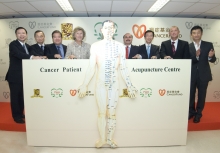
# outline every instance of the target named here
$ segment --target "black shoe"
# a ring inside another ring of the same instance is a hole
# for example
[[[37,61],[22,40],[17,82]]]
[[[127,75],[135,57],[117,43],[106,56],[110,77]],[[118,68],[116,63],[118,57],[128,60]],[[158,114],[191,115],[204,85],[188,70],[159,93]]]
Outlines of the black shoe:
[[[15,121],[15,122],[20,124],[24,124],[25,122],[22,118],[18,118],[13,120]]]
[[[195,123],[199,123],[200,122],[200,118],[202,117],[195,116],[194,120],[192,121]]]
[[[188,116],[188,120],[189,120],[195,116],[191,114],[191,115]]]
[[[22,115],[22,118],[25,118],[25,115]]]

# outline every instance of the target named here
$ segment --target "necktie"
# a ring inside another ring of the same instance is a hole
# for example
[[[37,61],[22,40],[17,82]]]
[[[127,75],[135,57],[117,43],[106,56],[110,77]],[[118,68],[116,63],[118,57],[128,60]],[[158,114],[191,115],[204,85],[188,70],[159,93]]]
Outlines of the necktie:
[[[148,45],[147,48],[148,59],[150,59],[150,45]]]
[[[175,48],[174,43],[176,42],[172,42],[172,47],[173,55],[174,55],[176,51],[175,52]]]
[[[60,46],[57,46],[58,53],[59,53],[62,58],[63,58],[60,48]]]
[[[23,44],[23,47],[27,55],[28,54],[29,54],[25,44]]]
[[[126,48],[126,58],[127,60],[129,56],[127,55],[129,54],[128,45]]]
[[[42,44],[40,48],[44,51],[44,46]]]

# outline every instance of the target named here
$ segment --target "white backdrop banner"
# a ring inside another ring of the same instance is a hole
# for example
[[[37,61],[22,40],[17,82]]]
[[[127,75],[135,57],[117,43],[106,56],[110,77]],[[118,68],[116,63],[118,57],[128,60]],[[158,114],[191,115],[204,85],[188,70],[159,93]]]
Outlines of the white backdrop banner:
[[[85,17],[65,17],[59,18],[26,18],[8,19],[4,19],[0,20],[0,33],[1,37],[0,46],[1,50],[0,55],[0,102],[6,102],[10,101],[8,84],[4,80],[9,64],[9,59],[8,55],[9,51],[8,46],[12,40],[16,39],[14,31],[19,25],[26,28],[28,32],[28,38],[27,43],[31,45],[35,43],[34,36],[34,32],[37,30],[43,30],[46,36],[46,44],[52,43],[51,33],[55,30],[59,30],[65,33],[64,36],[63,44],[68,44],[72,41],[68,34],[73,29],[77,26],[80,26],[84,28],[86,32],[85,42],[91,44],[101,39],[101,34],[100,30],[102,22],[109,19],[115,22],[116,28],[117,30],[114,36],[115,40],[123,43],[123,35],[128,32],[134,35],[133,41],[133,45],[140,45],[145,43],[143,35],[144,31],[150,29],[155,32],[155,37],[152,44],[160,45],[162,41],[169,39],[168,31],[171,26],[175,25],[179,27],[180,31],[180,39],[187,40],[185,41],[191,42],[190,37],[190,30],[194,25],[198,25],[202,26],[204,30],[203,39],[205,41],[209,41],[213,43],[216,54],[217,60],[214,64],[210,64],[213,76],[213,81],[209,83],[206,101],[209,102],[220,102],[220,86],[219,88],[220,80],[220,75],[219,71],[220,67],[219,63],[220,51],[220,21],[211,19],[173,18],[167,18],[135,17],[130,18],[122,17],[95,17],[91,18]],[[69,30],[66,30],[67,26]]]
[[[82,147],[95,147],[95,143],[99,138],[97,123],[98,111],[95,96],[95,81],[96,77],[95,74],[89,85],[87,96],[82,99],[78,97],[77,89],[83,82],[89,61],[87,60],[45,60],[41,61],[37,60],[33,61],[27,60],[23,60],[24,86],[24,93],[27,137],[28,145],[37,146],[59,146]],[[132,83],[138,91],[136,99],[130,99],[125,91],[125,83],[119,74],[119,101],[116,110],[117,123],[114,138],[119,147],[138,146],[158,146],[181,145],[186,145],[188,118],[189,97],[191,64],[191,60],[127,60],[128,72]]]

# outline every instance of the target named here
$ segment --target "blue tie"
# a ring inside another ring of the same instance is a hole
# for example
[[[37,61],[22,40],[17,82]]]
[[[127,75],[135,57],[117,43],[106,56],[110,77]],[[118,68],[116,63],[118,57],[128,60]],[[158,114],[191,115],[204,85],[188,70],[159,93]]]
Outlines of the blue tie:
[[[150,58],[150,44],[149,46],[148,44],[147,49],[148,58]]]
[[[26,53],[29,54],[28,52],[25,44],[23,44],[23,47]]]
[[[58,53],[59,53],[62,58],[63,58],[62,53],[60,49],[60,46],[57,46]]]

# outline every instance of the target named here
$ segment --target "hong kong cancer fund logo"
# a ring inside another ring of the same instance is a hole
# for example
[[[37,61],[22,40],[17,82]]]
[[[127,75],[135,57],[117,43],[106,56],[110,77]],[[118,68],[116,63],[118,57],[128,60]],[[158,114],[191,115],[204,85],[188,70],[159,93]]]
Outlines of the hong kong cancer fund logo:
[[[61,88],[57,88],[56,90],[56,88],[52,88],[51,91],[51,96],[55,98],[59,98],[63,96],[63,90]]]
[[[146,26],[143,24],[139,26],[140,25],[134,24],[132,27],[132,29],[133,33],[136,38],[141,39],[143,37],[146,30]]]
[[[185,25],[187,29],[191,29],[193,25],[193,22],[185,22]]]
[[[73,96],[75,96],[77,92],[77,90],[75,89],[71,89],[70,91],[70,95]]]
[[[102,34],[100,29],[102,28],[102,22],[97,22],[94,26],[94,36],[98,37],[97,38],[97,40],[102,40],[103,38]],[[116,28],[115,33],[113,36],[113,38],[114,40],[117,35],[118,37],[117,31],[118,33],[118,25],[115,23],[114,22],[115,30]]]
[[[151,97],[152,95],[152,89],[150,88],[144,88],[140,89],[140,96],[143,97],[148,98],[146,97]]]

